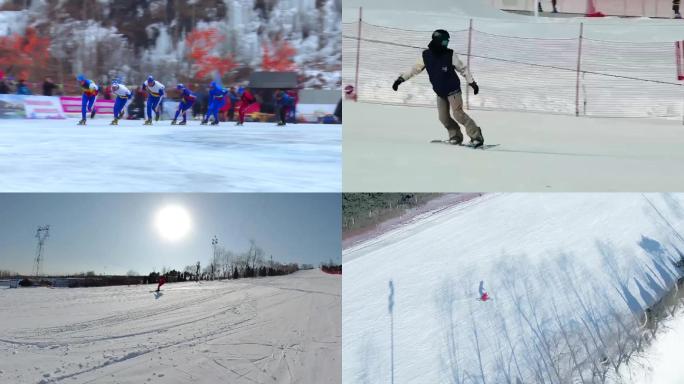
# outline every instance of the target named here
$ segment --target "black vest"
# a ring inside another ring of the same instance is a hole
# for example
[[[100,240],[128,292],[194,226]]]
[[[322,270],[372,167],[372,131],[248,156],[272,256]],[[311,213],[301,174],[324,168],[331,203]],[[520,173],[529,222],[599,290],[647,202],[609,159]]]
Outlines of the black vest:
[[[423,50],[422,58],[434,91],[440,97],[445,98],[451,94],[461,92],[460,81],[455,71],[455,68],[452,62],[453,56],[453,50],[447,48],[444,53],[438,55],[429,49]]]

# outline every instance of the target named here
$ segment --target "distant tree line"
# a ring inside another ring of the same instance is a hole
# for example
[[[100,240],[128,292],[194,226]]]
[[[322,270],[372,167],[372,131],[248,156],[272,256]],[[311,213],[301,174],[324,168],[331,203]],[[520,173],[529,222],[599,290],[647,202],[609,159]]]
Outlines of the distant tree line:
[[[404,213],[406,209],[417,207],[440,195],[436,193],[345,193],[343,196],[343,231],[352,231],[374,226],[388,219],[399,216]]]

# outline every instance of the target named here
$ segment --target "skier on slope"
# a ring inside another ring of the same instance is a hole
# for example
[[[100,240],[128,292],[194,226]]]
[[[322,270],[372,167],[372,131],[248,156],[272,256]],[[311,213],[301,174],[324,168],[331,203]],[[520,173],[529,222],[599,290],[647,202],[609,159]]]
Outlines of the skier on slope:
[[[480,295],[480,296],[479,300],[485,302],[491,299],[484,287],[484,281],[480,281],[479,291]]]
[[[148,93],[148,95],[146,108],[147,112],[147,118],[145,121],[144,125],[152,125],[152,111],[154,110],[156,116],[155,120],[159,120],[160,116],[158,105],[162,102],[164,95],[165,86],[154,79],[154,77],[150,75],[147,79],[142,85],[142,90]]]
[[[166,283],[166,279],[164,275],[161,275],[158,281],[158,286],[156,292],[160,292],[160,287]]]
[[[437,95],[437,105],[440,122],[444,125],[448,132],[450,144],[461,145],[464,139],[458,123],[464,125],[473,147],[477,148],[483,146],[484,140],[480,128],[464,111],[459,77],[456,73],[457,70],[473,89],[475,95],[479,93],[479,88],[466,65],[462,63],[454,51],[447,47],[450,37],[448,32],[440,29],[433,32],[431,42],[413,67],[407,72],[400,75],[391,87],[396,91],[401,83],[426,70],[434,91]],[[450,115],[450,107],[453,112],[455,120]]]
[[[86,111],[91,113],[90,119],[94,118],[96,111],[94,107],[95,100],[98,94],[99,89],[97,85],[92,81],[87,79],[84,75],[80,74],[76,77],[82,89],[82,118],[77,125],[86,125]]]
[[[118,125],[118,120],[123,117],[125,110],[127,106],[132,100],[132,92],[124,85],[114,81],[111,87],[112,92],[116,97],[113,109],[114,119],[109,125]]]
[[[178,84],[176,88],[181,92],[181,100],[178,107],[173,120],[171,124],[176,126],[179,113],[182,117],[182,121],[178,125],[185,125],[186,123],[187,110],[192,107],[196,100],[196,96],[186,87],[182,84]]]

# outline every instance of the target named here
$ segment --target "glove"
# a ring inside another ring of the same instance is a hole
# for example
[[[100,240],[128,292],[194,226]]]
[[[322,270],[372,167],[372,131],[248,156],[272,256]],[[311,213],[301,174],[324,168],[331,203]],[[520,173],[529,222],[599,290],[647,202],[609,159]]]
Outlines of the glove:
[[[400,84],[405,81],[400,75],[395,81],[392,86],[393,90],[396,91],[397,91]]]
[[[473,89],[474,93],[474,95],[477,95],[479,92],[479,87],[475,81],[473,81],[473,82],[469,84]]]

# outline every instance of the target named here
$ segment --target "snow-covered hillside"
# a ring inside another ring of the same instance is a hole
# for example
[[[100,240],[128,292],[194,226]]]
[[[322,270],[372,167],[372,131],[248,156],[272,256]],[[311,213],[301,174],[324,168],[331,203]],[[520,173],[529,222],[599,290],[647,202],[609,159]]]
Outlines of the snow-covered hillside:
[[[135,84],[151,72],[168,83],[192,79],[197,71],[197,65],[190,56],[189,37],[195,31],[213,31],[209,39],[197,39],[194,47],[200,55],[216,57],[212,62],[229,59],[237,66],[226,72],[217,65],[213,69],[224,75],[222,81],[244,82],[252,70],[277,70],[266,66],[264,60],[266,48],[273,55],[286,43],[294,52],[279,55],[278,60],[285,58],[293,63],[292,70],[299,72],[302,86],[334,89],[339,87],[341,64],[341,0],[270,0],[266,1],[248,0],[139,1],[129,0],[110,0],[86,2],[69,0],[56,2],[41,0],[0,4],[0,36],[15,33],[23,35],[26,27],[35,28],[41,37],[48,40],[51,59],[47,68],[0,68],[16,77],[24,70],[29,70],[29,81],[38,82],[45,75],[51,75],[59,81],[70,82],[71,74],[84,73],[99,82],[109,82],[118,76]]]
[[[683,273],[673,264],[684,256],[684,194],[491,194],[462,203],[343,251],[345,274],[343,289],[343,383],[446,383],[567,382],[584,379],[586,383],[624,365],[627,353],[636,346],[645,309],[667,296]],[[478,301],[480,283],[492,296],[491,302]]]
[[[119,286],[100,288],[49,289],[43,288],[3,289],[0,293],[0,383],[189,383],[340,383],[341,312],[340,301],[341,277],[310,269],[288,276],[234,281],[166,284],[159,295],[150,291],[152,286]]]

